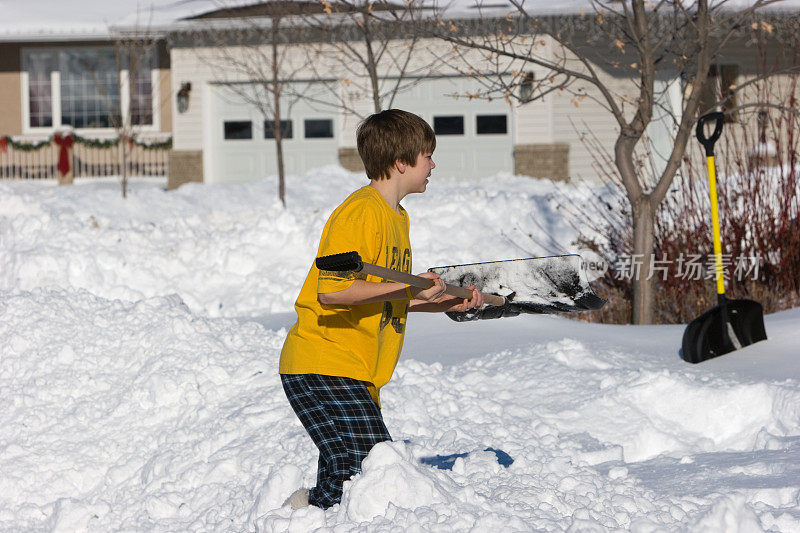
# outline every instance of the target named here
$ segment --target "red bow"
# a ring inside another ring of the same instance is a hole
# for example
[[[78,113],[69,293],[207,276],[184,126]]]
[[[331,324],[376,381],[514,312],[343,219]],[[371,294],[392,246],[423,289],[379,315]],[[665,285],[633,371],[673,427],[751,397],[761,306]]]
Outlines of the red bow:
[[[67,174],[70,169],[70,164],[68,152],[68,149],[72,147],[74,143],[73,137],[70,135],[63,137],[57,134],[54,137],[54,141],[60,148],[58,164],[58,169],[62,176]]]

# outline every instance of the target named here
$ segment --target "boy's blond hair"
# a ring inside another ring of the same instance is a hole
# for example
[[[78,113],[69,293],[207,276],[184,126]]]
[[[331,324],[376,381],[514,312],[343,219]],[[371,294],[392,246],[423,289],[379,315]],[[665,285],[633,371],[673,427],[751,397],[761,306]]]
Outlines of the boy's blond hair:
[[[364,164],[367,175],[372,181],[390,177],[390,171],[396,160],[414,166],[419,155],[423,153],[432,153],[436,145],[435,135],[428,123],[415,114],[397,109],[390,109],[368,116],[357,128],[357,145],[359,154]]]

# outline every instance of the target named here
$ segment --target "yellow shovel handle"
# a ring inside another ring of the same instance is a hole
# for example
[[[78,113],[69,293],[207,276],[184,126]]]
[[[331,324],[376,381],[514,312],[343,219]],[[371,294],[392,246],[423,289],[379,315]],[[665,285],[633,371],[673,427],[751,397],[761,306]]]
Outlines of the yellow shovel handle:
[[[725,294],[722,259],[720,230],[717,191],[714,159],[713,155],[707,157],[707,161],[710,190],[710,198],[712,213],[713,240],[715,264],[715,270],[718,296]]]

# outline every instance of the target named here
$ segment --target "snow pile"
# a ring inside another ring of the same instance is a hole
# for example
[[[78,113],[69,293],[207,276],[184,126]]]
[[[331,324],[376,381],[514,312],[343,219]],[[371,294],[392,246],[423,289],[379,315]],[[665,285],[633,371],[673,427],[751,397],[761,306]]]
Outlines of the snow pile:
[[[240,496],[241,501],[251,501],[254,487],[240,481],[247,479],[254,484],[271,467],[266,458],[288,457],[278,451],[280,440],[264,442],[260,437],[265,427],[275,426],[272,436],[278,437],[292,426],[280,422],[290,413],[276,392],[279,385],[274,369],[274,356],[265,360],[264,351],[276,352],[283,341],[278,333],[265,331],[257,325],[205,320],[192,315],[178,297],[154,298],[131,303],[101,299],[86,292],[38,289],[29,293],[5,294],[0,303],[0,337],[4,346],[0,367],[0,389],[3,400],[0,458],[3,474],[0,483],[0,526],[33,530],[44,525],[55,530],[140,528],[149,523],[199,528],[222,523],[230,509],[216,504]],[[243,502],[236,512],[248,511]]]
[[[279,506],[294,489],[314,484],[317,451],[288,406],[276,372],[280,348],[294,314],[270,312],[289,308],[312,257],[326,213],[342,198],[328,198],[330,179],[358,187],[356,176],[329,168],[290,191],[288,211],[274,206],[272,182],[230,187],[191,187],[167,194],[152,183],[135,182],[128,203],[118,200],[117,184],[94,182],[67,188],[28,183],[0,183],[0,428],[0,531],[54,531],[526,531],[797,531],[800,527],[800,379],[795,340],[800,309],[766,317],[769,340],[700,365],[686,365],[677,356],[682,327],[599,326],[546,315],[457,324],[440,315],[416,314],[409,318],[405,353],[391,383],[382,392],[386,422],[395,442],[378,444],[363,464],[363,472],[347,482],[343,503],[326,511],[314,508],[293,511]],[[541,214],[515,220],[549,220],[565,239],[570,233],[548,208],[547,185],[501,176],[490,185],[445,182],[409,202],[417,266],[488,259],[473,254],[513,255],[525,232],[508,227],[509,213],[540,209]],[[464,206],[471,202],[489,211],[484,221]]]
[[[455,484],[438,478],[432,470],[420,468],[406,445],[400,442],[378,444],[362,464],[363,473],[347,484],[342,502],[348,519],[358,523],[386,515],[389,508],[400,508],[413,509],[442,504],[450,506],[459,500]]]
[[[319,236],[329,214],[352,190],[367,183],[364,177],[332,166],[304,177],[290,178],[286,210],[281,207],[274,182],[266,181],[231,187],[190,184],[168,193],[152,182],[132,188],[128,200],[122,200],[117,182],[84,182],[67,189],[34,183],[0,182],[0,240],[4,252],[0,259],[0,290],[27,289],[42,286],[82,288],[106,298],[131,301],[178,292],[192,310],[211,316],[247,316],[291,310],[299,287],[315,257]],[[428,194],[404,201],[411,214],[416,270],[421,271],[438,264],[540,255],[543,250],[527,236],[541,233],[539,226],[547,226],[567,247],[573,236],[568,225],[556,217],[549,197],[555,187],[554,183],[502,176],[471,186],[450,181],[430,184]],[[453,220],[459,220],[459,231],[453,231]],[[474,239],[482,234],[492,238]]]

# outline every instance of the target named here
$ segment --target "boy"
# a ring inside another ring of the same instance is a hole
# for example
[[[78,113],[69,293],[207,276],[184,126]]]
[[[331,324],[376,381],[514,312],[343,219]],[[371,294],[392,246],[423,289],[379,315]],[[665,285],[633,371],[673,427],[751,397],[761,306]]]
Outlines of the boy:
[[[341,501],[343,482],[360,471],[361,463],[375,443],[391,439],[381,416],[379,390],[390,380],[402,347],[407,311],[463,311],[483,305],[483,295],[473,287],[473,299],[465,300],[445,295],[445,283],[434,273],[420,274],[434,281],[432,288],[422,290],[361,274],[321,271],[312,265],[295,305],[299,319],[288,333],[280,358],[279,372],[289,402],[319,450],[317,481],[315,488],[296,490],[284,504],[296,509],[310,505],[325,509]],[[400,110],[388,110],[370,116],[358,126],[356,144],[371,184],[352,193],[333,213],[324,227],[317,255],[322,256],[356,250],[364,261],[411,273],[411,257],[408,216],[399,202],[409,193],[424,193],[432,168],[435,137],[429,125],[417,115]]]

